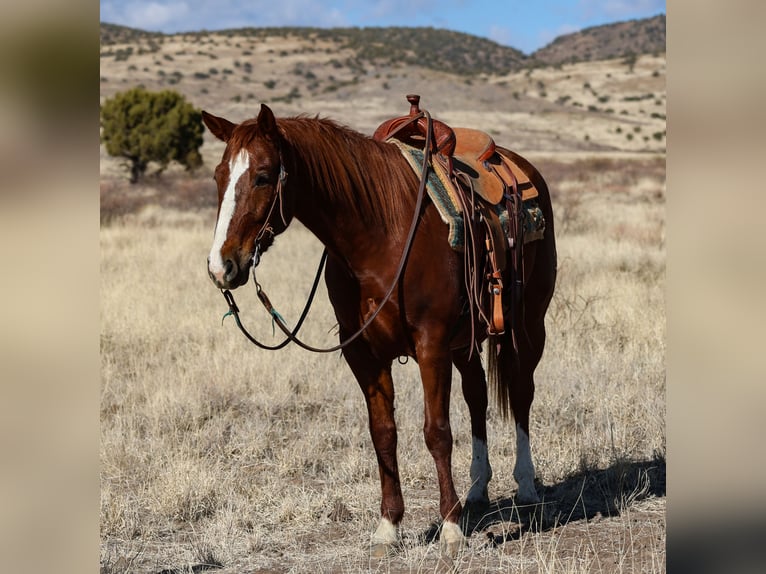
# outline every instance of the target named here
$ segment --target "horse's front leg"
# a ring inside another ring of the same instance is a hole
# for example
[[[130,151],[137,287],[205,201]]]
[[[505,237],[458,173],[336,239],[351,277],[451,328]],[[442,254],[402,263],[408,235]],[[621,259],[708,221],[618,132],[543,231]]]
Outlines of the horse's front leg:
[[[357,339],[344,349],[343,353],[364,394],[368,411],[370,433],[377,457],[381,486],[381,519],[371,541],[371,554],[377,558],[395,552],[399,544],[399,525],[404,513],[404,503],[400,483],[397,459],[397,432],[394,416],[394,391],[390,363],[385,364],[375,358],[364,341]],[[345,333],[341,328],[341,341],[352,333]]]
[[[440,511],[443,521],[440,541],[444,552],[453,557],[466,542],[458,523],[462,508],[454,486],[451,465],[451,458],[453,442],[449,417],[449,411],[451,380],[451,357],[446,345],[435,349],[418,349],[418,359],[424,392],[424,435],[426,444],[435,461],[440,492]]]

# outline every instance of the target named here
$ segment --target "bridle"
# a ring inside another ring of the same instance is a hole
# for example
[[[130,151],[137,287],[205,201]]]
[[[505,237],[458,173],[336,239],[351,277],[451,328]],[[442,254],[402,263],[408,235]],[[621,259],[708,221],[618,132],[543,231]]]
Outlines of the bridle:
[[[363,334],[372,323],[389,300],[400,280],[410,252],[419,220],[428,179],[428,171],[431,161],[433,133],[433,126],[430,114],[423,109],[419,114],[412,116],[407,123],[426,117],[427,125],[420,182],[412,221],[399,263],[392,282],[381,302],[355,333],[336,345],[326,348],[318,348],[301,341],[297,336],[312,304],[327,257],[327,248],[323,251],[309,296],[300,317],[294,329],[290,330],[279,313],[272,304],[256,277],[256,268],[260,262],[261,249],[260,244],[267,233],[275,235],[270,221],[277,204],[280,203],[280,216],[286,226],[283,210],[283,189],[288,175],[284,168],[284,164],[280,150],[280,171],[275,196],[261,229],[256,238],[252,266],[253,279],[258,297],[271,316],[273,321],[287,337],[282,342],[273,346],[262,343],[252,336],[243,325],[239,316],[239,311],[232,293],[228,290],[221,290],[229,308],[223,319],[232,314],[239,329],[251,343],[264,350],[279,350],[291,342],[308,351],[319,353],[327,353],[341,350]]]

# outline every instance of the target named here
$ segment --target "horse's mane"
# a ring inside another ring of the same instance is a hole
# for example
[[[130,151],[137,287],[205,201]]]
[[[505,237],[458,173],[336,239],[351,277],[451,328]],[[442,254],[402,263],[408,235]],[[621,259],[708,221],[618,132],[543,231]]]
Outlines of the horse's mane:
[[[408,224],[414,204],[417,181],[416,176],[395,146],[379,142],[329,119],[300,116],[278,119],[277,124],[285,139],[295,150],[309,170],[311,179],[328,194],[327,200],[348,209],[367,225],[383,226],[384,229],[397,230]]]

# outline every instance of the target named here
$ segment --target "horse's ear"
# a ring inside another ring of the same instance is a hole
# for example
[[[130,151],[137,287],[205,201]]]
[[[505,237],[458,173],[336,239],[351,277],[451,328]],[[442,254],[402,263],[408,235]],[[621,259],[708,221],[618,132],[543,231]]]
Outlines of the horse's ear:
[[[221,117],[218,117],[208,113],[203,110],[201,113],[202,117],[204,123],[213,135],[224,142],[228,142],[229,139],[235,127],[235,124]]]
[[[257,122],[260,132],[266,135],[278,136],[278,131],[275,117],[271,109],[266,104],[261,104],[260,112],[257,118]]]

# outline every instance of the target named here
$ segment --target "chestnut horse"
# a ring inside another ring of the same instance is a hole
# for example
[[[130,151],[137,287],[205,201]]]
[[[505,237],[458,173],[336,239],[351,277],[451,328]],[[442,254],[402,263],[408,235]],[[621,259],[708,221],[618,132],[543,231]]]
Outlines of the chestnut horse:
[[[416,205],[419,180],[396,145],[377,141],[327,119],[301,117],[276,119],[267,105],[262,105],[258,117],[238,124],[202,111],[204,125],[227,146],[214,174],[218,189],[218,215],[207,270],[218,289],[233,289],[246,283],[256,250],[262,254],[296,217],[324,244],[328,253],[325,281],[338,322],[340,341],[345,341],[375,312],[394,281]],[[472,441],[471,486],[465,504],[489,504],[487,486],[492,475],[487,448],[486,417],[488,402],[487,381],[478,352],[471,352],[471,315],[465,313],[464,257],[448,245],[448,228],[430,201],[424,203],[405,266],[396,288],[367,329],[341,351],[365,396],[371,436],[377,457],[382,492],[380,521],[370,543],[374,555],[388,554],[397,547],[404,506],[398,470],[392,361],[400,356],[412,357],[419,366],[424,396],[424,438],[436,466],[440,495],[442,549],[453,555],[466,542],[458,523],[463,509],[453,484],[451,459],[453,441],[449,418],[452,364],[458,369],[471,421]],[[539,191],[539,205],[547,222],[544,238],[524,246],[523,324],[515,348],[508,333],[497,340],[497,395],[502,412],[512,411],[516,427],[516,462],[513,475],[518,485],[517,502],[539,502],[529,440],[529,414],[534,392],[533,374],[543,352],[545,338],[544,317],[555,286],[556,257],[550,196],[545,182],[533,165],[512,154]]]

